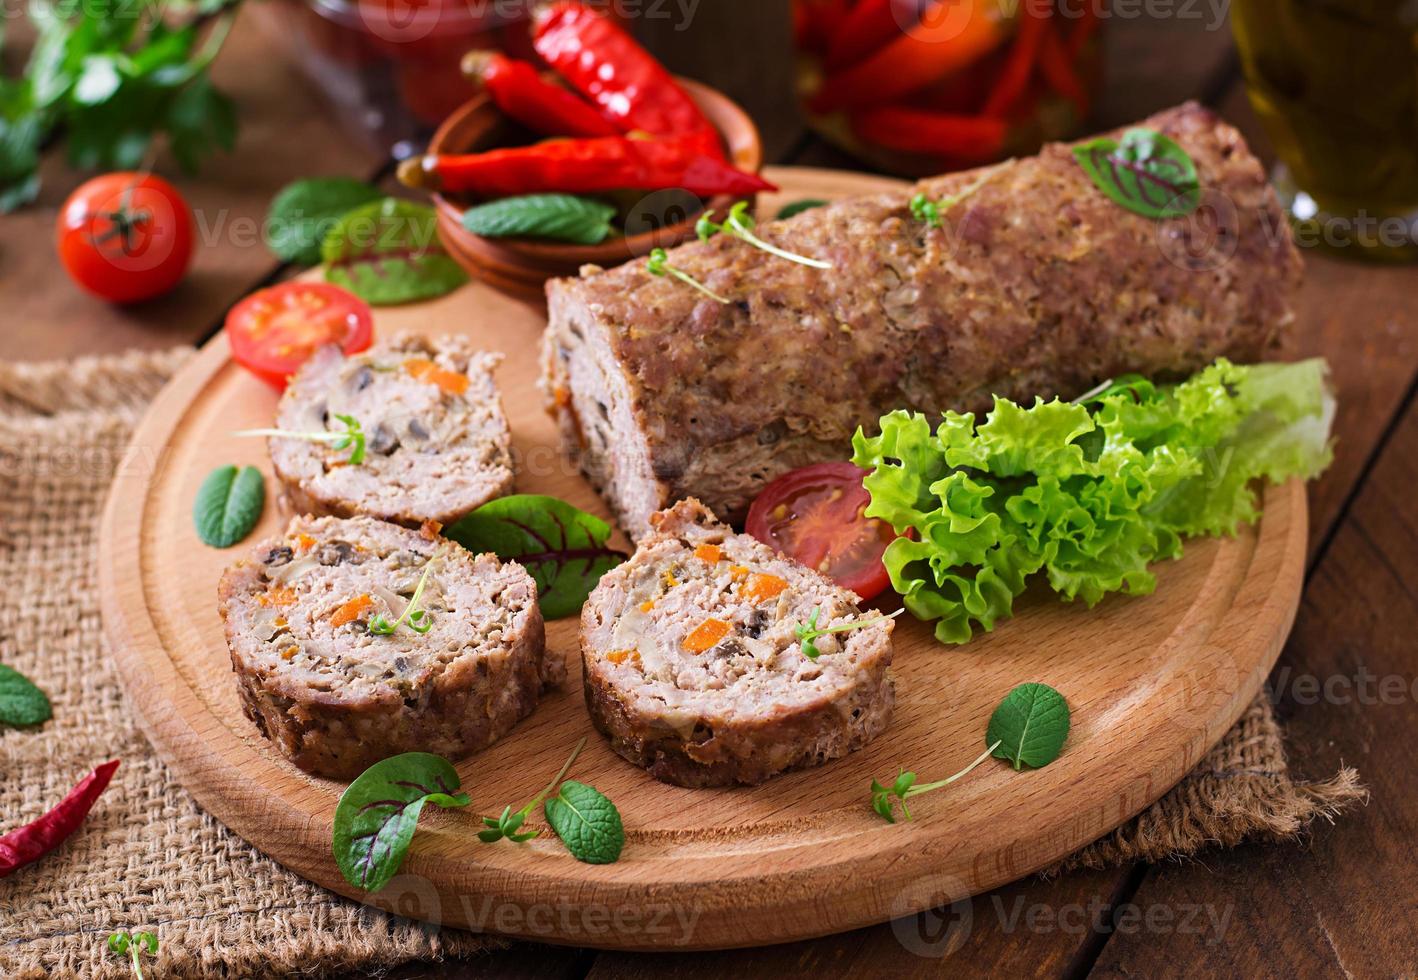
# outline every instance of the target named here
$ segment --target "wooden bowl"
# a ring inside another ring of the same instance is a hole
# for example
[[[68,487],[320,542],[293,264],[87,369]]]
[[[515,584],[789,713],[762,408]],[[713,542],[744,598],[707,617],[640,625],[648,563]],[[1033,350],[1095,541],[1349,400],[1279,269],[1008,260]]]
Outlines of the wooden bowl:
[[[433,194],[439,236],[445,248],[470,274],[516,296],[544,301],[543,285],[548,278],[576,275],[582,265],[614,266],[649,253],[655,247],[669,248],[693,237],[695,222],[704,206],[697,197],[678,191],[632,192],[640,197],[627,223],[640,226],[634,233],[613,237],[593,246],[532,239],[488,238],[468,232],[460,223],[464,205],[439,193]],[[465,103],[444,121],[432,138],[427,151],[433,154],[469,153],[493,149],[502,143],[513,126],[484,93]],[[680,83],[722,135],[730,162],[744,171],[756,173],[762,165],[762,145],[757,127],[745,111],[719,91],[681,77]],[[722,212],[739,200],[752,200],[752,196],[719,195],[707,201],[707,208]]]

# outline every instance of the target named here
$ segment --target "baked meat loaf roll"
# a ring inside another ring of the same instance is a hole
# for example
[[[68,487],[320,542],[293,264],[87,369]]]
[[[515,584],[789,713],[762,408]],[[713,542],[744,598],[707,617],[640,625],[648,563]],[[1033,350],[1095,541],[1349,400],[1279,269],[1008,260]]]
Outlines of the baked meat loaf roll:
[[[861,747],[886,728],[895,700],[891,671],[893,621],[858,609],[856,596],[812,570],[784,558],[750,536],[734,534],[697,501],[689,499],[654,517],[654,532],[643,540],[631,559],[604,575],[582,610],[581,635],[585,697],[593,721],[618,753],[662,781],[690,787],[756,784],[784,771],[817,765]],[[862,620],[864,626],[818,637],[815,660],[805,655],[793,627],[813,621],[823,628]]]
[[[1142,122],[1178,140],[1196,163],[1206,203],[1196,215],[1158,222],[1125,210],[1101,193],[1062,143],[995,169],[934,178],[902,191],[846,200],[761,226],[759,235],[775,245],[834,264],[826,271],[775,258],[725,234],[673,249],[669,261],[732,302],[721,305],[673,278],[650,276],[643,261],[548,283],[549,323],[543,346],[543,387],[565,445],[635,539],[648,532],[650,515],[674,500],[695,495],[723,518],[738,521],[763,484],[791,468],[848,456],[851,433],[891,410],[985,410],[993,393],[1015,399],[1076,395],[1124,371],[1165,376],[1191,373],[1221,356],[1252,362],[1270,348],[1292,317],[1288,301],[1301,267],[1265,171],[1234,129],[1197,105],[1185,105]],[[908,202],[918,190],[934,201],[973,188],[934,228],[913,217]]]
[[[544,687],[563,678],[565,663],[544,651],[544,627],[532,578],[522,567],[487,554],[476,555],[447,540],[367,518],[296,517],[281,537],[268,539],[224,573],[219,586],[219,605],[244,711],[285,756],[302,769],[327,777],[349,779],[382,758],[416,749],[456,758],[486,747],[534,710]]]
[[[514,476],[510,434],[492,374],[502,355],[478,352],[465,337],[447,336],[430,339],[402,332],[360,354],[345,356],[335,345],[320,349],[292,379],[278,405],[276,428],[292,432],[343,432],[348,426],[339,416],[354,418],[365,436],[364,461],[351,466],[349,448],[276,435],[268,443],[274,469],[296,511],[339,516],[367,515],[417,528],[427,519],[446,525],[489,500],[511,492]]]

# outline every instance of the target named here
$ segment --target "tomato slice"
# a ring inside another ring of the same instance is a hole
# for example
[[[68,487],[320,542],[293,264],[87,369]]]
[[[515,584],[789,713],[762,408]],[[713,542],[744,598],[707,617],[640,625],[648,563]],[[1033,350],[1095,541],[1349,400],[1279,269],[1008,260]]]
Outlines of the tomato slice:
[[[862,515],[871,498],[861,483],[868,472],[844,461],[810,465],[790,472],[770,482],[750,506],[746,522],[747,533],[804,565],[818,570],[866,601],[876,596],[889,585],[889,577],[881,559],[886,548],[897,535],[888,523]]]
[[[260,290],[239,301],[226,316],[225,329],[234,359],[258,377],[282,391],[290,377],[318,347],[328,344],[339,344],[347,355],[369,348],[373,337],[373,318],[369,305],[348,291],[329,284],[296,281]]]

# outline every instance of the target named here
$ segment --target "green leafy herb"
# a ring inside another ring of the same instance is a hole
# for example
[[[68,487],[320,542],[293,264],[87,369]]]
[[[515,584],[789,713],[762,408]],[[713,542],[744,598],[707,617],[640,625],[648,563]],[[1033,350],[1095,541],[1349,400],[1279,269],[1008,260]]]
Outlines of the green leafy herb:
[[[1073,153],[1078,163],[1102,192],[1120,206],[1148,218],[1159,219],[1184,215],[1194,211],[1200,205],[1200,189],[1195,164],[1183,148],[1164,134],[1145,128],[1134,128],[1126,131],[1119,142],[1103,137],[1074,146]]]
[[[937,201],[931,201],[924,192],[919,192],[910,199],[909,208],[914,218],[932,228],[941,226],[943,214],[974,194],[991,180],[1005,167],[1014,161],[1008,160],[984,170],[976,179],[956,193],[947,195]]]
[[[826,205],[828,200],[808,198],[787,203],[780,208],[776,215],[776,220],[784,220],[795,216],[806,211]]]
[[[266,437],[287,438],[328,444],[336,451],[351,450],[346,462],[350,465],[361,465],[366,457],[366,436],[358,419],[350,415],[339,413],[333,417],[343,425],[342,431],[302,432],[270,428],[242,430],[231,433],[236,437]]]
[[[109,951],[120,956],[129,957],[133,973],[137,980],[143,980],[141,961],[142,955],[156,956],[159,950],[159,942],[154,934],[147,932],[130,933],[125,930],[108,935],[107,944]]]
[[[804,256],[780,248],[764,241],[754,234],[755,220],[747,213],[748,203],[740,201],[732,206],[723,224],[712,221],[714,211],[705,212],[696,222],[696,233],[701,241],[706,241],[716,233],[726,233],[768,253],[793,262],[818,269],[831,269],[832,263]]]
[[[33,200],[39,189],[39,148],[54,136],[66,140],[68,163],[78,169],[135,170],[144,165],[158,136],[165,133],[169,148],[184,170],[195,170],[202,157],[217,149],[231,150],[235,142],[236,118],[232,102],[212,86],[207,70],[225,41],[239,0],[220,0],[196,5],[184,23],[157,0],[136,0],[132,3],[82,4],[67,0],[32,0],[27,6],[36,39],[22,76],[0,79],[0,211],[9,211]]]
[[[478,838],[485,843],[493,843],[504,838],[520,843],[538,836],[538,831],[519,831],[532,810],[556,789],[585,745],[586,740],[584,736],[577,744],[561,769],[546,787],[516,813],[512,812],[509,804],[498,817],[482,817],[483,822],[488,829],[479,832]]]
[[[20,672],[6,665],[0,664],[0,725],[23,727],[38,725],[53,717],[51,704],[45,693]]]
[[[660,276],[669,275],[689,285],[715,301],[724,304],[729,304],[730,300],[717,294],[686,272],[668,264],[668,256],[665,249],[659,247],[652,249],[647,260],[647,270],[651,275]]]
[[[1056,689],[1040,683],[1025,683],[1014,688],[1003,700],[991,717],[987,731],[986,740],[995,756],[1011,762],[1017,771],[1024,765],[1039,769],[1055,760],[1061,752],[1070,728],[1070,711],[1064,698]]]
[[[940,210],[939,206],[922,192],[918,192],[910,199],[909,208],[914,218],[932,228],[939,227],[941,223]]]
[[[382,614],[377,615],[367,624],[369,634],[386,636],[394,634],[400,625],[406,625],[413,631],[421,635],[428,633],[432,626],[432,621],[426,610],[418,608],[437,554],[427,560],[411,597],[400,616],[392,623]]]
[[[553,830],[577,860],[591,864],[608,864],[618,860],[624,845],[625,837],[621,816],[612,802],[593,787],[573,780],[568,780],[561,785],[556,795],[545,802],[544,813]]]
[[[795,625],[793,629],[794,635],[800,642],[801,650],[804,656],[811,660],[816,660],[821,654],[814,641],[818,638],[830,634],[854,630],[892,619],[901,614],[904,610],[899,609],[889,615],[872,617],[862,620],[855,620],[833,626],[819,628],[817,624],[820,613],[820,607],[814,607],[807,623]]]
[[[204,543],[217,548],[227,548],[244,539],[255,526],[263,510],[265,497],[264,480],[259,470],[252,465],[239,469],[233,465],[216,468],[204,481],[196,496],[193,513],[198,536]]]
[[[463,214],[463,227],[470,232],[487,237],[532,237],[590,245],[600,243],[611,234],[616,208],[602,201],[565,193],[542,193],[504,198],[470,208]]]
[[[1259,513],[1253,480],[1315,477],[1330,461],[1329,432],[1334,410],[1322,360],[1241,366],[1222,360],[1180,384],[1153,386],[1128,378],[1089,394],[1087,404],[1038,400],[1028,408],[997,397],[986,421],[977,425],[973,415],[947,412],[935,432],[926,416],[898,410],[880,419],[880,435],[869,437],[859,430],[853,440],[855,464],[873,470],[863,481],[872,498],[864,515],[888,521],[899,533],[914,532],[890,543],[882,559],[907,610],[921,620],[937,620],[935,634],[942,643],[968,642],[976,624],[987,631],[1012,612],[1012,603],[1035,573],[1043,572],[1057,594],[1093,605],[1109,593],[1148,594],[1156,587],[1150,562],[1181,556],[1183,535],[1232,534],[1238,523],[1255,521]]]
[[[436,213],[427,206],[391,197],[352,210],[335,223],[324,239],[321,250],[326,280],[349,290],[374,305],[399,304],[438,297],[465,284],[468,276],[436,239]]]
[[[946,787],[962,778],[986,760],[998,746],[992,744],[978,757],[963,769],[944,779],[924,784],[916,784],[917,776],[914,772],[902,771],[889,787],[873,780],[870,789],[873,810],[890,823],[896,823],[893,796],[899,803],[902,814],[907,821],[913,819],[906,803],[909,798]]]
[[[306,265],[313,265],[321,262],[321,248],[323,240],[340,218],[356,208],[383,199],[383,193],[365,182],[349,178],[336,177],[297,180],[283,188],[272,201],[265,222],[265,240],[270,250],[281,259]]]
[[[460,792],[460,778],[451,763],[435,754],[411,752],[384,759],[368,768],[346,788],[337,805],[333,822],[332,852],[341,873],[351,885],[373,893],[383,888],[399,870],[426,803],[446,808],[457,808],[469,805],[469,795]]]
[[[576,614],[604,573],[627,558],[625,554],[606,545],[612,530],[606,522],[556,498],[539,495],[511,495],[486,503],[443,530],[445,536],[474,552],[493,551],[500,559],[517,561],[532,575],[538,587],[540,609],[548,620]]]

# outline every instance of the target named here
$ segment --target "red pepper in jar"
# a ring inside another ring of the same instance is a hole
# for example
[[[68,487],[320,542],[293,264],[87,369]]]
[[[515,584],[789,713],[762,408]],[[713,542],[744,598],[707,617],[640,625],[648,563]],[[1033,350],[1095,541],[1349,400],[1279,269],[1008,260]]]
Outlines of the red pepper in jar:
[[[834,31],[823,62],[829,71],[835,71],[855,63],[883,46],[903,33],[913,23],[903,23],[908,10],[905,0],[858,0]]]
[[[1021,11],[1021,22],[1001,75],[986,101],[982,110],[985,115],[1005,118],[1023,96],[1033,75],[1044,35],[1049,24],[1053,0],[1026,0]]]
[[[501,149],[475,154],[414,157],[399,166],[399,179],[408,186],[493,197],[545,192],[590,193],[628,189],[652,190],[678,188],[705,197],[720,194],[744,195],[777,188],[757,175],[738,170],[717,157],[706,154],[698,136],[663,139],[636,139],[621,137],[548,141],[530,146]]]
[[[0,836],[0,878],[4,878],[22,867],[40,859],[56,848],[75,832],[99,797],[106,788],[119,764],[119,760],[113,760],[98,767],[75,786],[55,807],[33,822]]]
[[[1072,63],[1064,42],[1056,30],[1046,29],[1041,42],[1039,60],[1041,72],[1049,87],[1072,103],[1080,119],[1087,117],[1089,102],[1087,90]]]
[[[573,93],[543,78],[534,65],[494,52],[474,51],[463,57],[462,68],[465,76],[482,85],[502,112],[540,134],[550,136],[594,137],[619,135],[619,130],[592,106]]]
[[[991,0],[935,0],[922,16],[918,24],[856,65],[827,76],[809,104],[813,112],[822,113],[893,101],[915,92],[977,60],[1002,42],[1006,34],[1001,12]]]
[[[537,53],[571,85],[598,106],[602,115],[624,133],[641,132],[654,136],[698,138],[702,152],[722,158],[723,152],[718,132],[669,72],[628,34],[605,16],[578,3],[558,3],[539,15],[533,40]]]
[[[852,114],[851,121],[854,132],[863,139],[888,148],[908,152],[933,154],[949,157],[955,162],[968,163],[991,159],[1002,154],[1009,126],[1004,120],[982,116],[949,114],[903,106],[881,106]]]

